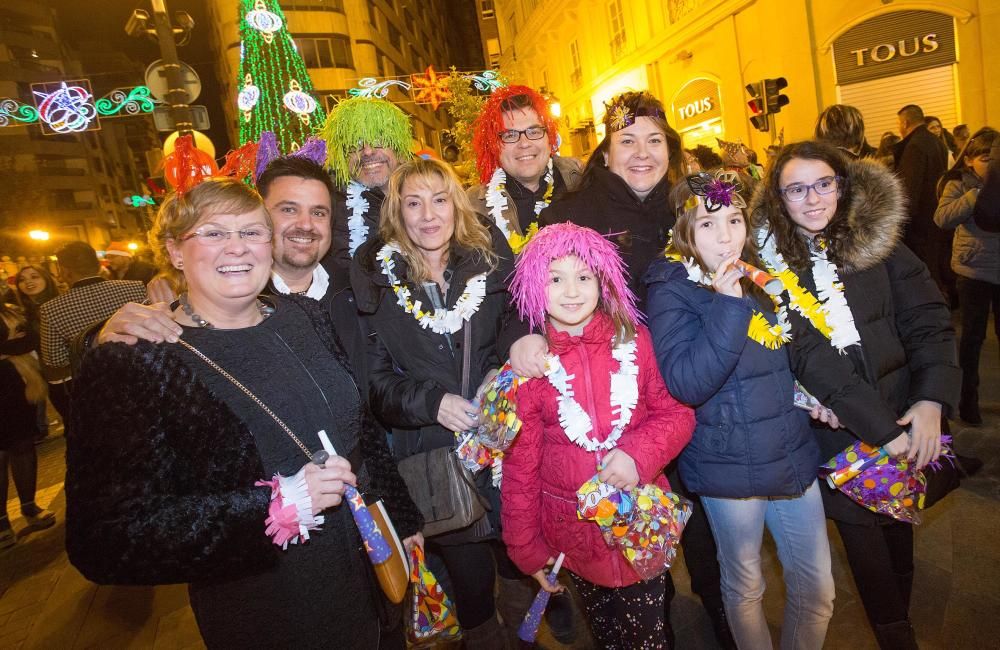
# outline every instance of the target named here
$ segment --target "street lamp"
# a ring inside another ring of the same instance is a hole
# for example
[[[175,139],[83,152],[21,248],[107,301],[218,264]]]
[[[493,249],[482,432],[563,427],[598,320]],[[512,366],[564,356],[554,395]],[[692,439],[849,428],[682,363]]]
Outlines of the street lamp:
[[[136,242],[130,242],[127,244],[127,248],[132,251],[138,250],[139,246]]]
[[[31,230],[28,234],[29,238],[38,241],[48,241],[50,237],[49,232],[42,230]]]

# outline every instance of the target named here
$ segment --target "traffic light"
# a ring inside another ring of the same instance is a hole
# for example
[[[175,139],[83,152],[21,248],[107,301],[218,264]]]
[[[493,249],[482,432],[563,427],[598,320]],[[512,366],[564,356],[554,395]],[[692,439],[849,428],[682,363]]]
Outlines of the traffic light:
[[[765,132],[769,130],[766,106],[763,95],[763,82],[755,82],[746,85],[746,89],[752,99],[747,104],[751,112],[750,120],[752,124],[758,131]]]
[[[766,79],[763,81],[766,109],[767,113],[772,114],[780,112],[782,107],[790,103],[790,99],[780,92],[789,85],[784,76],[772,79]]]

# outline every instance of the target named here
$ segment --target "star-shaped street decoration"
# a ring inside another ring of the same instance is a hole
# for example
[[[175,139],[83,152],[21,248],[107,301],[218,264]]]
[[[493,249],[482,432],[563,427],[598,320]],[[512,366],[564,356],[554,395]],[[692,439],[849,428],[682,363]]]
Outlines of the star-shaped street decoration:
[[[411,92],[415,103],[422,104],[430,104],[436,111],[442,102],[450,100],[451,93],[447,85],[448,75],[439,76],[432,65],[428,65],[423,75],[411,75]]]

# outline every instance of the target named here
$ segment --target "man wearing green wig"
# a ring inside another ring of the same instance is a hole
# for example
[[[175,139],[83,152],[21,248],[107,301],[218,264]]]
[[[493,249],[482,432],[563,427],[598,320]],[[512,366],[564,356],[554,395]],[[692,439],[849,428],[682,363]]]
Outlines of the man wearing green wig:
[[[391,102],[376,98],[354,97],[340,102],[331,111],[321,132],[327,143],[327,164],[339,189],[334,201],[333,238],[330,255],[334,264],[346,271],[356,250],[377,233],[380,210],[390,175],[400,163],[411,159],[412,130],[409,116]]]

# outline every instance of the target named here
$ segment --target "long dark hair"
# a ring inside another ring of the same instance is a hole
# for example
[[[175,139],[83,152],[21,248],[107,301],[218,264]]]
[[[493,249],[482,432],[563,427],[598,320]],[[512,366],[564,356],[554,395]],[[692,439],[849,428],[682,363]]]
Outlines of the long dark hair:
[[[965,159],[977,157],[985,153],[989,153],[996,138],[1000,136],[1000,132],[988,126],[980,129],[968,139],[965,145],[956,157],[955,164],[939,179],[936,190],[938,199],[942,196],[945,185],[952,180],[961,180],[963,173],[969,168]]]
[[[668,124],[662,102],[650,93],[644,91],[640,92],[625,92],[611,99],[610,105],[624,105],[634,114],[650,117],[665,133],[668,149],[668,163],[667,178],[672,186],[683,178],[683,154],[680,134]],[[610,123],[609,110],[604,117],[606,135],[593,151],[584,169],[580,190],[592,185],[595,167],[606,168],[607,164],[605,160],[610,148],[612,129]]]
[[[51,273],[41,265],[29,264],[18,271],[15,278],[15,289],[18,303],[25,313],[29,322],[37,322],[39,318],[39,309],[42,304],[58,296],[58,290],[57,285]],[[42,292],[33,297],[26,294],[20,289],[20,282],[22,274],[29,269],[35,270],[43,279],[45,286]]]
[[[823,162],[830,166],[839,180],[838,195],[838,206],[835,214],[823,232],[827,245],[829,259],[837,265],[841,260],[841,248],[849,227],[847,219],[852,193],[852,185],[848,170],[848,160],[838,148],[819,141],[806,141],[786,145],[768,169],[760,190],[760,199],[752,217],[755,227],[767,226],[776,240],[777,249],[795,272],[800,273],[811,266],[809,249],[806,240],[798,231],[795,223],[788,214],[780,190],[780,178],[785,165],[794,159],[814,160]]]

